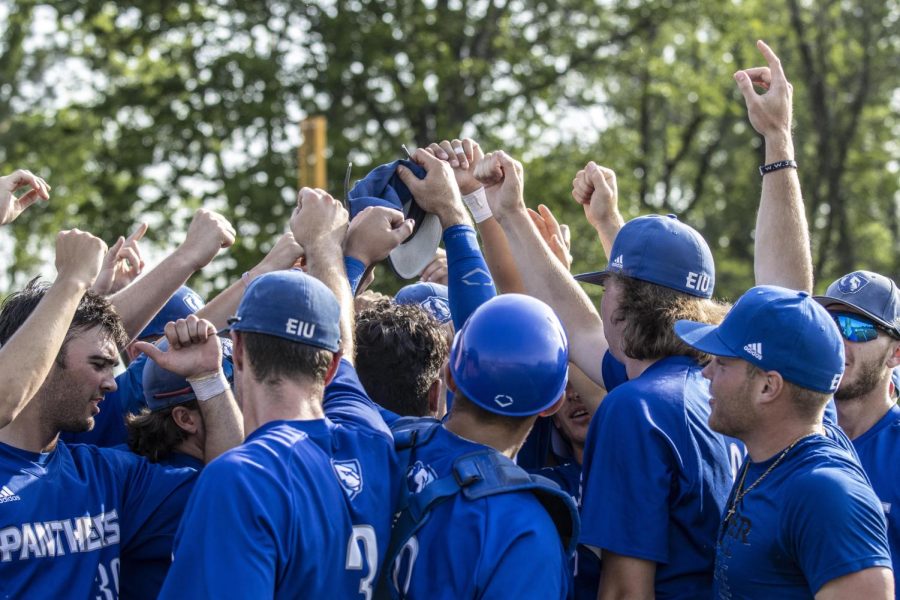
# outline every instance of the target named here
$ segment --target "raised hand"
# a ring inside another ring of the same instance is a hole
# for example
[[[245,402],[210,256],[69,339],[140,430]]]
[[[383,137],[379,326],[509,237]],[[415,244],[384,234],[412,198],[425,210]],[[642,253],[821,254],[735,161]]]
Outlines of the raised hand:
[[[295,266],[298,266],[303,256],[303,249],[295,240],[293,233],[287,232],[281,236],[275,244],[261,261],[250,271],[254,277],[272,271],[289,269]]]
[[[560,224],[547,206],[540,204],[537,212],[529,208],[528,212],[539,233],[566,270],[570,270],[573,258],[570,252],[571,244],[570,230],[568,226]]]
[[[457,183],[462,195],[468,195],[482,187],[482,183],[476,179],[474,173],[477,163],[483,159],[484,154],[478,143],[468,137],[461,140],[457,139],[450,141],[445,140],[439,143],[433,143],[424,149],[439,159],[447,161],[452,168]]]
[[[446,252],[443,248],[438,248],[433,259],[423,270],[420,276],[420,281],[425,282],[438,283],[444,285],[448,285],[448,264]]]
[[[618,196],[616,176],[613,170],[590,161],[583,169],[578,172],[573,180],[573,186],[572,197],[583,206],[585,216],[594,228],[598,228],[602,224],[614,218],[618,218]]]
[[[485,186],[489,205],[494,216],[499,221],[512,212],[519,210],[525,211],[524,195],[524,171],[521,163],[511,157],[502,150],[486,154],[484,158],[476,167],[475,176]]]
[[[102,295],[111,295],[126,287],[140,275],[145,265],[140,251],[139,242],[145,234],[148,228],[147,223],[141,223],[135,231],[127,238],[119,237],[117,241],[107,252],[100,272],[92,286],[93,290]]]
[[[55,263],[58,275],[57,280],[69,280],[86,289],[90,287],[99,273],[107,247],[103,241],[89,233],[77,229],[61,231],[57,236],[56,245],[56,259]]]
[[[13,221],[27,208],[39,200],[49,200],[50,187],[46,181],[27,170],[20,169],[7,176],[0,177],[0,225],[4,225]],[[26,187],[32,188],[20,197],[16,197],[15,193]]]
[[[310,249],[325,244],[341,248],[347,230],[349,217],[347,211],[338,200],[322,189],[303,187],[298,194],[298,203],[293,212],[290,222],[290,227],[296,242],[308,253]]]
[[[734,78],[746,102],[750,123],[757,132],[766,137],[774,135],[789,135],[792,121],[792,97],[793,87],[787,80],[780,61],[770,47],[761,40],[757,42],[757,47],[765,59],[768,66],[736,71]],[[764,90],[763,94],[758,94],[754,89],[754,85]]]
[[[144,353],[161,367],[171,372],[186,378],[193,378],[216,373],[221,369],[222,352],[220,342],[213,323],[190,314],[187,318],[167,323],[165,330],[167,348],[161,348],[147,342],[139,341],[135,343],[136,348]]]
[[[413,233],[414,223],[412,219],[405,219],[400,211],[380,206],[371,206],[366,208],[355,217],[349,226],[344,244],[344,254],[359,260],[368,267],[386,258],[394,248],[398,246]]]
[[[420,148],[413,154],[412,159],[426,170],[426,175],[425,179],[420,179],[402,165],[398,167],[397,173],[400,178],[409,189],[419,206],[427,212],[437,215],[444,229],[456,223],[469,223],[468,214],[462,204],[460,190],[450,165],[424,149]]]
[[[198,271],[210,263],[220,249],[231,247],[235,240],[236,231],[228,220],[223,216],[215,212],[200,208],[195,214],[189,227],[185,240],[176,251],[188,261],[190,266],[194,271]]]

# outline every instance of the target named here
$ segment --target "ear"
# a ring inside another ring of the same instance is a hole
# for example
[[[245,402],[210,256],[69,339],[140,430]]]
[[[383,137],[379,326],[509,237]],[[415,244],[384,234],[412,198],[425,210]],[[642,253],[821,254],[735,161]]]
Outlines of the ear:
[[[325,386],[329,385],[335,376],[339,366],[342,355],[343,357],[343,352],[344,351],[340,350],[333,354],[332,362],[329,366],[325,376],[325,380],[324,382]]]
[[[892,369],[900,366],[900,340],[893,340],[892,342],[893,352],[888,358],[886,365],[888,368]]]
[[[427,408],[430,415],[436,415],[439,419],[443,412],[440,396],[441,386],[439,378],[436,378],[432,383],[427,392]]]
[[[232,362],[236,370],[244,370],[243,344],[240,332],[236,331],[231,331],[230,335],[233,343],[232,350]]]
[[[767,371],[762,374],[763,379],[757,395],[758,401],[762,404],[767,404],[772,402],[777,399],[781,395],[785,388],[785,383],[781,374],[776,371]]]
[[[565,391],[559,399],[550,407],[541,412],[538,416],[543,417],[548,417],[554,415],[563,405],[565,401],[566,397]]]
[[[177,426],[189,434],[197,434],[201,426],[199,412],[191,410],[183,406],[177,406],[172,409],[171,417]]]
[[[456,384],[451,371],[449,368],[449,362],[445,362],[443,369],[444,369],[444,380],[448,389],[455,394],[458,392],[458,388]]]

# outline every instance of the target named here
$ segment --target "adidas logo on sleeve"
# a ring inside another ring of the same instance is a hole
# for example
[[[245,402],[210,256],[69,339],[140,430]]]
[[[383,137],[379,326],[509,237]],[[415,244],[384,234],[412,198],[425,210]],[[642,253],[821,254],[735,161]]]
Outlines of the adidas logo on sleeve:
[[[743,347],[744,351],[759,360],[763,360],[762,347],[761,343],[750,343]]]

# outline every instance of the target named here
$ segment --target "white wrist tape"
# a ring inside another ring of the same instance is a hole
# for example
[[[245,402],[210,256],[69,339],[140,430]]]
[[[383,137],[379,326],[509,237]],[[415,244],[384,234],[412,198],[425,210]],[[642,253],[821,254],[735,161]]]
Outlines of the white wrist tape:
[[[482,222],[493,216],[490,208],[488,204],[484,187],[481,187],[473,192],[462,197],[462,201],[469,209],[476,223]]]
[[[194,393],[199,401],[204,402],[227,391],[230,387],[229,383],[223,371],[220,368],[215,374],[207,375],[200,377],[187,379]]]

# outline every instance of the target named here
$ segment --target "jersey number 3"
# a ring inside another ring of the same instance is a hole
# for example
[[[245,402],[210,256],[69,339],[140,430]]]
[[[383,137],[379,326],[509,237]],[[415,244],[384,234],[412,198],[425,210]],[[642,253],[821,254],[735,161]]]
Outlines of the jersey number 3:
[[[372,584],[378,568],[378,550],[375,529],[369,525],[359,525],[353,527],[347,550],[347,556],[345,568],[349,570],[364,570],[368,565],[368,572],[360,579],[359,592],[364,596],[365,600],[371,600],[373,595]]]

